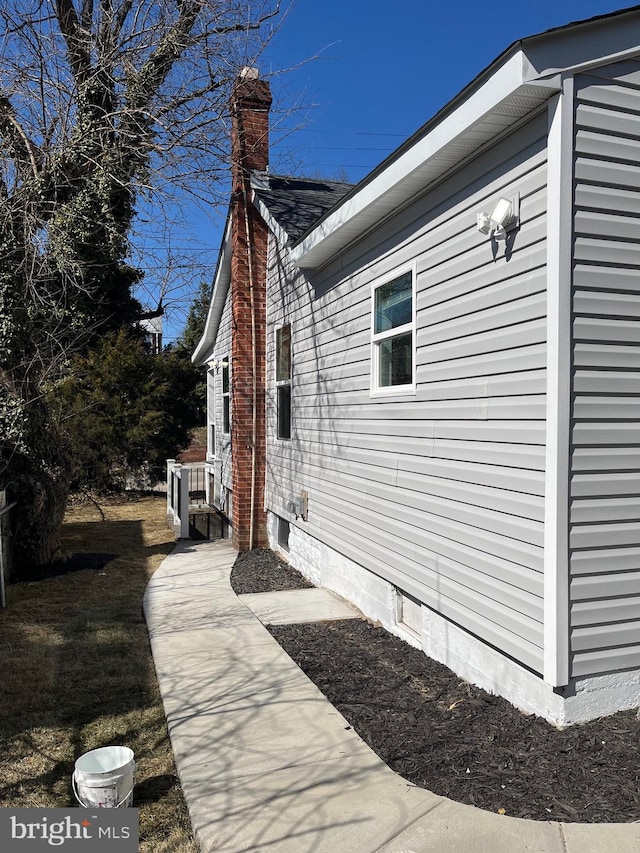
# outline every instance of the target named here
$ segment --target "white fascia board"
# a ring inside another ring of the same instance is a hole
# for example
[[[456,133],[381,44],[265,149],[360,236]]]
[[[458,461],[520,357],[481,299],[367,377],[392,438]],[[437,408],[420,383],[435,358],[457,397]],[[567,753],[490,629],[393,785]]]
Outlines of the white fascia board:
[[[483,84],[406,151],[390,162],[387,167],[342,204],[291,250],[293,260],[300,267],[315,265],[305,261],[310,253],[326,239],[339,231],[386,197],[391,198],[389,194],[427,162],[442,152],[472,127],[486,117],[504,101],[524,86],[539,85],[545,97],[549,97],[557,91],[557,81],[541,81],[522,50],[518,50],[497,69]],[[398,204],[389,200],[390,210]],[[381,207],[380,217],[389,212]]]
[[[573,65],[570,70],[574,76],[581,73],[586,73],[592,70],[631,59],[637,59],[640,54],[640,50],[637,45],[626,49],[603,56],[601,56]],[[540,80],[549,80],[556,76],[565,74],[568,70],[564,67],[556,67],[547,69],[540,73]]]
[[[231,279],[231,259],[232,251],[231,228],[231,219],[229,218],[225,231],[218,262],[210,304],[203,334],[191,358],[192,362],[197,365],[203,365],[211,354],[214,346]]]
[[[285,247],[291,244],[291,238],[275,219],[269,210],[255,193],[253,195],[253,202],[265,223],[280,244]]]

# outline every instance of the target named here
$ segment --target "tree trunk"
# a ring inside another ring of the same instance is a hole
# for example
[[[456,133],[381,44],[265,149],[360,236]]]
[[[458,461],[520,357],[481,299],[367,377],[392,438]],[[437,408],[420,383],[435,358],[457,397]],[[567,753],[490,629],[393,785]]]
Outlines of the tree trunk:
[[[23,450],[13,451],[3,466],[3,477],[7,487],[7,496],[17,504],[12,513],[12,580],[19,580],[22,570],[30,566],[46,564],[63,558],[64,554],[60,544],[59,533],[66,510],[70,486],[69,461],[56,425],[49,417],[45,405],[34,405],[30,412],[27,434],[31,440],[23,444]]]
[[[13,515],[15,521],[12,540],[12,580],[19,580],[21,571],[31,566],[46,564],[60,560],[65,556],[60,543],[59,533],[66,510],[69,491],[69,482],[65,472],[56,480],[44,472],[34,470],[28,481],[28,486],[12,496],[17,502]]]

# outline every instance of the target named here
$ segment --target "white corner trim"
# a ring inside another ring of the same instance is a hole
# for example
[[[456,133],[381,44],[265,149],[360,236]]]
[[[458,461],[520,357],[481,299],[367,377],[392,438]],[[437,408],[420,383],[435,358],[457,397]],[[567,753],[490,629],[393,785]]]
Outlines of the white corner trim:
[[[564,80],[563,92],[549,102],[547,195],[547,385],[545,491],[544,548],[544,680],[554,687],[566,685],[569,681],[569,475],[571,364],[571,265],[573,222],[573,119],[574,81],[572,75]]]

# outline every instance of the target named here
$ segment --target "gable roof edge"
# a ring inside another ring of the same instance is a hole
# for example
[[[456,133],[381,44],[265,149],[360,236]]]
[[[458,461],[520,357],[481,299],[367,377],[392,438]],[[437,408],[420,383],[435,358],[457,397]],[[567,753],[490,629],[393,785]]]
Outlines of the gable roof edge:
[[[420,128],[294,242],[290,249],[293,260],[299,268],[318,269],[413,199],[485,145],[533,112],[560,91],[562,77],[639,54],[640,5],[605,15],[573,23],[515,41],[465,87],[428,122]],[[590,34],[582,41],[583,33]]]
[[[191,357],[191,361],[197,365],[203,365],[211,355],[216,340],[221,318],[231,281],[231,257],[232,251],[231,228],[231,219],[228,215],[222,244],[215,273],[211,299],[203,333]]]
[[[420,132],[411,144],[403,146],[323,217],[294,244],[291,251],[295,263],[302,268],[317,268],[360,235],[461,160],[483,145],[496,133],[496,124],[481,125],[498,112],[502,116],[505,128],[561,90],[557,79],[540,81],[522,50],[516,50],[486,81],[454,109],[441,111]]]
[[[274,217],[265,203],[254,191],[252,200],[254,205],[270,231],[276,238],[282,247],[289,247],[292,242],[291,238]]]

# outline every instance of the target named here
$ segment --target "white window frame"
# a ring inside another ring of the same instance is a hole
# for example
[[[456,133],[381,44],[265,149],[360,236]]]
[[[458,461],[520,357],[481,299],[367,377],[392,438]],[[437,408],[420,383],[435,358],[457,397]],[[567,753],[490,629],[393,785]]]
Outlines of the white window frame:
[[[231,431],[231,379],[230,356],[226,356],[221,363],[221,389],[222,411],[222,431],[223,435],[230,435]],[[224,383],[225,371],[227,379],[227,391],[224,390]],[[227,409],[228,414],[225,418],[225,409]]]
[[[293,326],[291,321],[281,323],[274,328],[274,376],[276,393],[275,396],[275,437],[277,441],[290,442],[293,430],[292,385],[293,363]],[[289,376],[284,379],[278,380],[277,376],[278,362],[278,335],[284,327],[288,327],[290,331],[289,346]],[[279,436],[280,415],[279,408],[279,397],[278,388],[287,386],[289,389],[289,436]]]
[[[417,274],[416,263],[412,262],[374,280],[371,285],[371,353],[370,357],[371,369],[371,397],[385,397],[401,395],[416,394],[416,286]],[[408,273],[411,273],[412,283],[412,309],[410,322],[383,332],[375,333],[375,297],[377,289]],[[404,385],[381,386],[379,382],[380,370],[379,359],[380,343],[391,338],[399,336],[411,331],[412,337],[412,382]]]
[[[207,434],[207,459],[212,460],[216,458],[216,438],[217,434],[216,425],[216,418],[217,414],[216,403],[217,399],[216,388],[216,376],[215,369],[210,362],[207,370],[206,393],[206,412]]]

